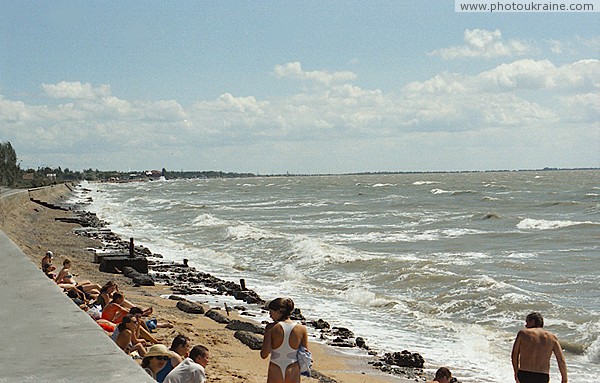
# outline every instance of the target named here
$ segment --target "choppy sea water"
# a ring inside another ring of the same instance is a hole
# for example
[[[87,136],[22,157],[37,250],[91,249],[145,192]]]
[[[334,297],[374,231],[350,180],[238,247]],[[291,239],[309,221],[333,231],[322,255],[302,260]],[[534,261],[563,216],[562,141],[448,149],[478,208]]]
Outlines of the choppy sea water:
[[[446,364],[463,382],[513,382],[510,353],[514,337],[530,311],[542,311],[547,329],[557,334],[566,351],[570,382],[581,383],[595,381],[600,363],[600,171],[546,171],[542,172],[509,172],[283,177],[160,181],[118,184],[88,184],[94,201],[88,208],[107,221],[113,231],[146,246],[170,260],[189,259],[192,266],[227,280],[246,279],[246,284],[266,299],[284,295],[292,297],[307,317],[350,328],[374,349],[389,351],[408,350],[421,353],[431,368]],[[561,382],[553,359],[550,382]]]

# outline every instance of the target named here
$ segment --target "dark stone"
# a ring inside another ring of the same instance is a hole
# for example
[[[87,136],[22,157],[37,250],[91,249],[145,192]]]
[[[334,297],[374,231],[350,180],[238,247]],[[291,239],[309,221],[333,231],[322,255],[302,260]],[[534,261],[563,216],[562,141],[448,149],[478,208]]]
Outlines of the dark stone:
[[[232,320],[227,324],[226,328],[232,330],[240,330],[258,334],[264,334],[264,329],[260,326],[257,325],[253,323],[236,320]]]
[[[301,312],[302,311],[298,308],[295,308],[292,312],[290,316],[290,319],[297,321],[305,321],[306,319]]]
[[[311,369],[310,374],[313,379],[317,379],[319,383],[338,383],[337,381],[313,369]]]
[[[325,330],[327,330],[331,328],[330,324],[322,319],[318,319],[317,321],[313,321],[309,322],[310,325],[316,329]]]
[[[132,277],[132,282],[137,285],[142,286],[154,286],[155,284],[153,278],[148,274],[144,274],[138,273]]]
[[[245,331],[239,330],[234,333],[234,337],[239,340],[253,350],[261,350],[263,341],[258,337],[252,333]]]
[[[229,289],[230,293],[235,298],[239,300],[241,300],[249,304],[261,304],[265,302],[259,297],[257,293],[251,290],[247,290],[241,291],[233,289]],[[227,291],[229,290],[224,290]]]
[[[362,348],[366,350],[370,349],[369,348],[366,344],[364,338],[360,337],[356,337],[355,342],[357,347]]]
[[[228,324],[230,321],[229,319],[217,311],[212,309],[208,311],[207,311],[205,315],[216,322],[224,324]]]
[[[420,354],[416,353],[412,353],[406,350],[402,351],[403,352],[386,353],[382,360],[389,365],[393,365],[401,367],[423,368],[424,364],[424,359]]]
[[[333,346],[347,348],[352,348],[356,346],[354,342],[353,341],[345,340],[339,337],[338,337],[334,339],[331,344]]]
[[[122,268],[122,271],[123,275],[129,278],[132,278],[138,274],[140,273],[135,269],[134,268],[129,266],[126,266]]]
[[[344,339],[354,338],[354,333],[348,329],[347,328],[339,327],[333,327],[332,329],[334,337],[335,336],[337,336]]]
[[[186,298],[175,295],[170,295],[168,298],[168,299],[173,300],[179,301],[183,301],[187,300]]]
[[[205,312],[204,308],[200,304],[187,300],[182,300],[177,302],[176,307],[182,311],[192,314],[204,314]]]

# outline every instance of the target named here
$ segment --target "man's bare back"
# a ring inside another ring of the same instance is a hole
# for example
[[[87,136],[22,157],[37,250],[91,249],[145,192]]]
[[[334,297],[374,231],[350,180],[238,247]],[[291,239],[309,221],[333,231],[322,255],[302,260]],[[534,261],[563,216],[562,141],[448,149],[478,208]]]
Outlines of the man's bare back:
[[[566,363],[557,337],[553,334],[543,329],[543,319],[539,313],[533,313],[527,316],[526,328],[519,331],[514,343],[512,353],[512,362],[515,375],[515,380],[519,382],[517,375],[518,371],[549,375],[550,369],[550,360],[553,352],[555,355],[562,378],[562,383],[567,383],[567,374]]]

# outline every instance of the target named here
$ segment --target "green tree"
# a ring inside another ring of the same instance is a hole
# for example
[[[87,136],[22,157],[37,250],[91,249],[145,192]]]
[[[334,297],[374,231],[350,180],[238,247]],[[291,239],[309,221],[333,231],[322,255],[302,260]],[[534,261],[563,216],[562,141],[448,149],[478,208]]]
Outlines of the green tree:
[[[17,156],[15,151],[10,142],[4,143],[0,142],[0,184],[11,187],[15,186],[20,174],[20,170],[17,161]]]

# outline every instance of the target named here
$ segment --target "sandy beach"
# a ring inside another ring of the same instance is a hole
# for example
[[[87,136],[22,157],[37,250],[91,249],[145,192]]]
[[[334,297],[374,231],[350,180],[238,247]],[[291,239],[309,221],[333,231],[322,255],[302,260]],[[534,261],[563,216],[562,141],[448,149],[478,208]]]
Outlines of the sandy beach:
[[[132,286],[130,279],[118,274],[109,274],[98,271],[98,265],[93,263],[93,253],[87,248],[98,248],[102,245],[95,240],[73,234],[73,230],[79,225],[57,221],[56,218],[64,218],[72,216],[72,212],[50,209],[30,201],[27,191],[3,197],[0,206],[0,229],[6,233],[37,266],[46,250],[52,250],[56,256],[54,263],[59,266],[64,258],[70,258],[73,262],[73,270],[79,280],[88,279],[100,285],[111,279],[116,281],[128,300],[142,307],[153,306],[155,316],[160,321],[172,324],[173,328],[159,329],[155,335],[163,344],[169,346],[174,336],[180,333],[190,336],[193,345],[202,344],[211,350],[211,361],[207,368],[208,382],[265,382],[268,362],[260,358],[259,352],[252,350],[233,337],[234,332],[203,315],[187,314],[176,308],[177,301],[161,298],[171,293],[170,288],[162,285],[138,287]],[[343,354],[334,348],[316,343],[311,343],[310,347],[315,360],[314,369],[334,381],[351,383],[368,382],[404,382],[415,381],[385,374],[368,365],[366,358],[353,357]],[[63,203],[69,198],[70,190],[64,184],[32,191],[31,195],[38,199],[57,204]],[[249,320],[246,318],[238,318],[236,313],[232,311],[230,319]],[[318,382],[317,378],[302,378],[306,382]]]

